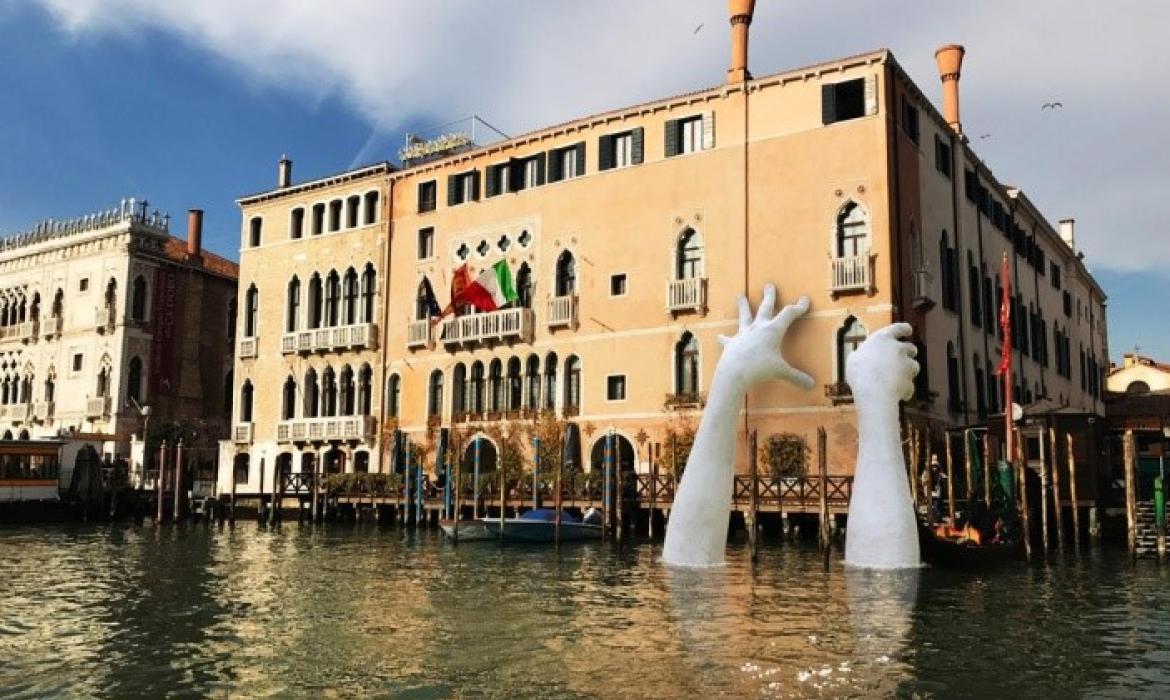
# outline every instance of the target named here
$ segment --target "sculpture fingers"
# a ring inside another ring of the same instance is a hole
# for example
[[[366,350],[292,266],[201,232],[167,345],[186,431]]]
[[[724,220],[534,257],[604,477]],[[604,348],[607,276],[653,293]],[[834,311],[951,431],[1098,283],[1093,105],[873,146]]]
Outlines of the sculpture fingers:
[[[910,343],[900,343],[900,349],[903,354],[911,359],[916,358],[918,351],[917,347]]]
[[[749,301],[746,296],[741,295],[737,298],[739,321],[739,331],[741,332],[748,328],[752,322],[752,313]]]
[[[906,339],[911,337],[913,333],[913,328],[910,323],[898,322],[889,325],[876,331],[873,336],[887,336],[896,339]]]
[[[721,346],[726,346],[732,341],[732,337],[722,334],[718,334],[717,339]]]
[[[803,296],[798,299],[796,303],[785,306],[781,311],[770,323],[782,333],[786,331],[793,321],[807,313],[811,303],[808,296]]]
[[[800,388],[808,390],[814,387],[814,378],[806,372],[796,369],[783,360],[781,362],[782,367],[781,374],[782,377]]]
[[[774,311],[777,294],[775,284],[769,283],[764,285],[763,298],[756,314],[756,321],[761,322],[765,322],[771,319]]]

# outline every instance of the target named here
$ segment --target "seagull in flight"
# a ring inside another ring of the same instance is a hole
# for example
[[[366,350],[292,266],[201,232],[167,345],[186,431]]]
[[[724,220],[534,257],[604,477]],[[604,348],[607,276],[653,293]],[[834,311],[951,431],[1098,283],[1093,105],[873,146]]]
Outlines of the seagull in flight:
[[[705,23],[700,23],[695,29],[693,33],[693,35],[698,33],[704,26]]]
[[[987,134],[983,134],[979,136],[979,139],[986,139],[991,137],[992,135],[988,133]]]
[[[1063,104],[1058,101],[1053,101],[1055,102],[1046,103],[1042,105],[1042,111],[1046,109],[1052,109],[1063,108]]]

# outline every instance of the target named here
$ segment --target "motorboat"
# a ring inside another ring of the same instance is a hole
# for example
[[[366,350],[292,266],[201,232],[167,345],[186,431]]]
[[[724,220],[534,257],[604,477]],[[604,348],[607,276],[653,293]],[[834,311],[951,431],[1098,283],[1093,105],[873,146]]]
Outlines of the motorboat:
[[[504,518],[502,524],[504,541],[544,543],[557,541],[557,511],[549,508],[538,508],[526,512],[515,518]],[[460,541],[472,541],[499,540],[501,535],[501,518],[481,518],[456,521],[451,520],[441,521],[440,526],[447,536]],[[589,509],[583,519],[563,510],[560,514],[559,541],[579,541],[600,539],[602,535],[602,512],[596,509]]]

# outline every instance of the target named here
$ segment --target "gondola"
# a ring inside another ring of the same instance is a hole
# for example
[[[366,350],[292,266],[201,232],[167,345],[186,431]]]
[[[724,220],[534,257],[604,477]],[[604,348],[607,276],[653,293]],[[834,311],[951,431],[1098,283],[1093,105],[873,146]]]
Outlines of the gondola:
[[[938,526],[931,526],[919,519],[918,527],[921,555],[924,563],[941,568],[968,570],[979,570],[997,567],[1020,558],[1021,544],[1019,540],[1003,542],[994,542],[982,543],[977,541],[978,535],[976,530],[974,537],[958,536],[942,536],[938,531]]]

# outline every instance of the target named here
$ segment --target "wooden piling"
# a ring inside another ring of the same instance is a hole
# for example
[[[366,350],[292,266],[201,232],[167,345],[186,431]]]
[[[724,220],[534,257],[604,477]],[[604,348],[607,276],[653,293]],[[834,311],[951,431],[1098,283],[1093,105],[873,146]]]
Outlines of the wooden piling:
[[[318,522],[319,496],[319,487],[321,467],[318,453],[312,453],[311,481],[309,487],[311,501],[310,506],[310,518],[313,523]]]
[[[827,433],[823,427],[818,427],[817,432],[818,458],[818,471],[820,480],[819,489],[819,512],[820,516],[819,539],[820,546],[827,552],[831,546],[831,533],[828,520],[829,514],[827,495]]]
[[[914,509],[916,516],[920,504],[918,462],[920,449],[918,431],[916,427],[909,425],[907,430],[909,437],[909,452],[908,467],[911,492]]]
[[[274,526],[278,524],[281,516],[280,509],[280,497],[281,489],[279,475],[274,464],[274,470],[272,482],[272,490],[270,516],[270,525]],[[261,463],[261,468],[264,467],[262,458]]]
[[[166,463],[167,447],[165,438],[160,446],[158,469],[158,473],[156,481],[156,523],[162,524],[164,516],[165,490],[167,467]]]
[[[505,540],[505,525],[507,494],[506,471],[501,460],[497,456],[497,470],[499,473],[499,486],[500,490],[499,503],[499,521],[500,525],[499,532],[499,544],[503,547]]]
[[[650,455],[650,478],[648,500],[648,522],[647,529],[648,537],[653,539],[654,535],[654,518],[656,509],[657,497],[657,491],[659,468],[655,453],[659,444],[653,443],[649,445]]]
[[[1130,556],[1135,558],[1137,551],[1136,490],[1135,462],[1136,454],[1133,429],[1127,429],[1124,434],[1123,441],[1123,455],[1125,479],[1127,523],[1128,545]],[[1076,505],[1074,503],[1074,513]]]
[[[615,505],[616,527],[616,540],[620,548],[623,540],[624,518],[625,501],[623,497],[624,477],[619,458],[615,463],[614,475],[615,493],[613,499]]]
[[[559,549],[560,542],[563,502],[562,496],[563,482],[563,469],[566,453],[566,440],[562,437],[556,468],[555,477],[555,492],[554,499],[555,509],[554,532],[554,542]]]
[[[1041,492],[1039,501],[1041,506],[1040,512],[1041,516],[1042,548],[1046,557],[1050,546],[1049,539],[1048,512],[1049,488],[1049,459],[1046,453],[1044,435],[1042,431],[1038,436],[1040,463],[1040,470]],[[1052,461],[1055,463],[1055,457]]]
[[[983,473],[983,484],[985,507],[991,508],[991,478],[990,439],[989,435],[985,432],[982,437]]]
[[[453,524],[452,529],[452,540],[454,544],[458,544],[458,530],[462,512],[461,487],[461,466],[463,458],[462,441],[456,436],[454,447],[455,451],[454,468],[453,498],[454,512],[452,515]]]
[[[973,463],[971,451],[971,443],[969,431],[962,432],[963,442],[964,467],[965,475],[966,507],[968,514],[968,520],[973,512],[973,507],[975,500],[973,481]]]
[[[952,437],[951,432],[943,432],[947,474],[947,493],[949,517],[953,526],[956,522],[955,518],[956,512],[956,502],[954,488]]]
[[[1055,428],[1050,427],[1047,432],[1052,461],[1052,501],[1058,550],[1063,552],[1065,547],[1063,520],[1063,511],[1060,493],[1060,465],[1058,457],[1058,445]]]
[[[173,522],[178,524],[181,518],[182,469],[183,443],[181,437],[177,443],[176,449],[174,473]]]
[[[1019,480],[1019,505],[1022,521],[1023,536],[1026,556],[1029,562],[1032,558],[1032,548],[1030,518],[1030,510],[1028,506],[1026,464],[1022,442],[1017,430],[1014,436],[1013,453],[1018,468]]]
[[[234,460],[231,467],[232,472],[231,485],[231,495],[229,515],[229,524],[234,526],[236,517],[237,484],[238,480],[238,472]]]
[[[749,512],[747,520],[749,540],[750,558],[753,563],[758,562],[758,540],[759,536],[758,515],[759,481],[757,445],[757,431],[753,430],[750,435],[749,445],[750,453],[750,489],[750,495]]]
[[[1066,433],[1066,438],[1068,455],[1067,460],[1069,472],[1069,485],[1073,531],[1073,538],[1074,548],[1079,552],[1081,547],[1079,517],[1079,498],[1077,484],[1077,467],[1072,433]]]

